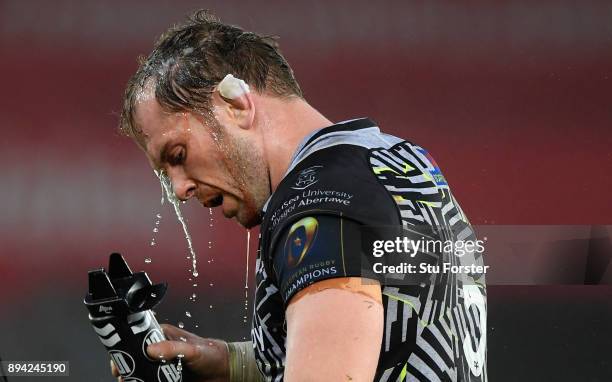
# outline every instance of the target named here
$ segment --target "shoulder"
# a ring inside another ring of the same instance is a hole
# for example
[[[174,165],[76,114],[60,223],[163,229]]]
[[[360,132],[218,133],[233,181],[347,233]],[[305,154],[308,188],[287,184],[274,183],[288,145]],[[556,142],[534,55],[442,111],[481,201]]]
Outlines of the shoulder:
[[[298,162],[285,177],[268,203],[265,219],[270,229],[276,229],[306,214],[333,215],[349,218],[363,224],[398,224],[399,216],[392,198],[375,175],[369,160],[369,149],[357,145],[341,144],[317,150]]]

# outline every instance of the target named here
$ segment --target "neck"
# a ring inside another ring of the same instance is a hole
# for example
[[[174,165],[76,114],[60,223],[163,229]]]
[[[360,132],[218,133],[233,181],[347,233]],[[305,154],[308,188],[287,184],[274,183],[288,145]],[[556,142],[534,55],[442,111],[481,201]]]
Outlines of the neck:
[[[333,123],[305,101],[299,98],[285,100],[273,97],[261,97],[258,117],[262,135],[264,155],[269,172],[271,192],[275,191],[286,172],[290,164],[291,159],[299,144],[307,135],[316,130],[332,125]]]

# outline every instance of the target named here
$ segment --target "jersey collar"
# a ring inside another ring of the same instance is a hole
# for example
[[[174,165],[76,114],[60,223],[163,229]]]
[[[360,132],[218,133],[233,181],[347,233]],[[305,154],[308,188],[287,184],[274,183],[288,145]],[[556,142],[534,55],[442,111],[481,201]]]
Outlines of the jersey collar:
[[[291,170],[293,164],[303,150],[311,143],[327,134],[343,131],[352,131],[374,127],[378,127],[370,118],[357,118],[336,123],[327,127],[316,130],[308,134],[300,143],[292,156],[287,172],[284,174],[283,179]],[[269,203],[273,195],[273,192],[267,200],[262,209],[262,213],[266,212]]]
[[[373,121],[368,118],[358,118],[356,119],[346,120],[318,130],[306,136],[294,154],[291,163],[297,157],[302,150],[312,142],[325,135],[330,133],[344,131],[353,131],[377,126]]]

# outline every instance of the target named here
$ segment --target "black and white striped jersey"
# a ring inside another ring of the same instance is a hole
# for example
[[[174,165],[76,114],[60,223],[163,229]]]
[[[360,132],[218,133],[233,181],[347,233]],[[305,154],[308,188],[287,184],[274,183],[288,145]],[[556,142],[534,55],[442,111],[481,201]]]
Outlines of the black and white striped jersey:
[[[475,234],[434,160],[424,149],[407,141],[384,133],[369,119],[357,119],[333,125],[318,131],[306,138],[299,147],[284,178],[266,204],[262,221],[256,269],[256,296],[251,335],[259,368],[268,381],[283,381],[286,332],[285,308],[296,293],[314,282],[335,277],[363,277],[359,231],[362,226],[428,227],[429,235],[441,240],[474,240]],[[439,273],[426,282],[407,284],[382,284],[384,314],[384,329],[375,381],[486,381],[486,290],[484,274],[457,275],[450,273]],[[439,255],[439,262],[445,261],[454,264],[482,264],[482,253],[472,252],[463,257]]]

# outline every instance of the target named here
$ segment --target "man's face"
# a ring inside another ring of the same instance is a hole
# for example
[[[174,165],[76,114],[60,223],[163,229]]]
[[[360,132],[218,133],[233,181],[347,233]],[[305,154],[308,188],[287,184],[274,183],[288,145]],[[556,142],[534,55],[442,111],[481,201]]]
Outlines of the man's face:
[[[215,116],[206,117],[192,113],[169,113],[163,110],[154,96],[141,98],[136,107],[135,122],[142,131],[139,141],[154,169],[164,171],[171,180],[175,194],[182,201],[195,196],[205,207],[214,207],[221,206],[224,216],[228,218],[235,217],[240,224],[248,228],[260,223],[260,212],[271,191],[267,167],[264,162],[261,148],[255,132],[234,127],[224,120],[226,127]]]

